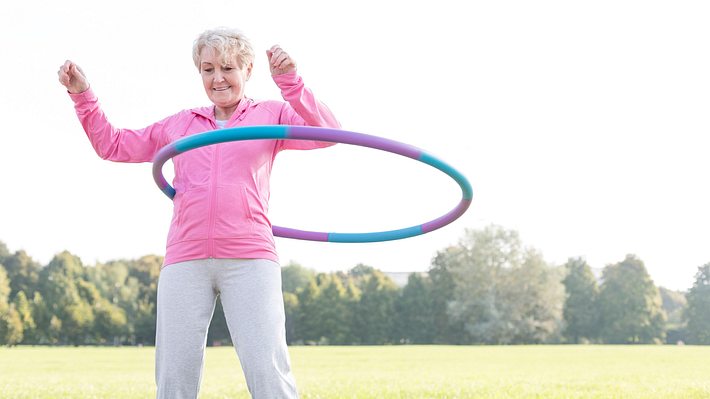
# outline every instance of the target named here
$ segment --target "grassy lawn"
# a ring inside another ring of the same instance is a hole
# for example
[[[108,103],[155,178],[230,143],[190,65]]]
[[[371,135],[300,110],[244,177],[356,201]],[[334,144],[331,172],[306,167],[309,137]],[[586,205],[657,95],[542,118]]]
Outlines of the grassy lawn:
[[[290,347],[294,372],[302,398],[620,398],[644,398],[710,398],[710,347],[682,346],[390,346],[382,347]],[[153,373],[154,348],[58,348],[21,347],[0,349],[0,399],[29,398],[154,398]],[[233,348],[208,348],[200,399],[249,397]]]

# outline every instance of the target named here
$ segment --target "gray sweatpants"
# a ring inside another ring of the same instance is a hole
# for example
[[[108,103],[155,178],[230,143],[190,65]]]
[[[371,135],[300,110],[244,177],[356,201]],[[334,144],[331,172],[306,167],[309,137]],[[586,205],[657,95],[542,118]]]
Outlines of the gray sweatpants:
[[[160,272],[157,295],[156,368],[157,399],[195,399],[198,395],[202,374],[207,333],[218,295],[222,303],[231,337],[247,381],[248,388],[253,398],[298,398],[296,387],[291,371],[285,336],[285,318],[281,284],[280,266],[273,261],[260,259],[205,259],[178,263],[166,266]]]

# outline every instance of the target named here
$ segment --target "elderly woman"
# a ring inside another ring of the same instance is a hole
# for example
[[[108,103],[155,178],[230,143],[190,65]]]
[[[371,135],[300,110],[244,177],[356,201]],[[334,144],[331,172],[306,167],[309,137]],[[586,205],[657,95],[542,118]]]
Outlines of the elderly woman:
[[[174,212],[167,240],[166,255],[159,279],[157,305],[156,362],[157,398],[196,398],[199,392],[207,332],[218,295],[222,303],[228,325],[251,395],[256,398],[292,398],[298,396],[291,371],[285,338],[285,320],[281,286],[280,269],[268,215],[269,181],[275,155],[283,149],[314,149],[332,145],[320,142],[285,140],[256,140],[225,143],[192,150],[174,158],[175,178]],[[266,51],[271,74],[285,101],[255,101],[245,96],[245,86],[252,73],[254,54],[251,44],[238,30],[220,28],[202,33],[194,42],[193,58],[212,106],[181,111],[143,129],[135,130],[114,127],[107,119],[81,68],[67,60],[58,71],[59,81],[67,88],[79,119],[92,145],[101,158],[119,162],[149,162],[160,148],[182,137],[215,129],[248,125],[305,125],[338,128],[339,124],[328,108],[317,100],[298,75],[295,60],[277,45]]]

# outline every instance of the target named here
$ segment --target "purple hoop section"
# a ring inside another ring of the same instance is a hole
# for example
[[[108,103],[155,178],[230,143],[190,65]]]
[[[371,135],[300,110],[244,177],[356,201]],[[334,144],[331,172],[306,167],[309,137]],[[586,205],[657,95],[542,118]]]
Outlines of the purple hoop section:
[[[416,147],[410,145],[379,137],[341,130],[323,128],[313,131],[314,127],[292,126],[287,129],[287,137],[290,139],[309,140],[335,142],[373,148],[405,156],[417,160],[421,157],[423,151]],[[333,140],[337,137],[337,141]]]
[[[467,210],[471,203],[471,199],[462,199],[457,206],[446,214],[438,218],[423,224],[422,225],[422,234],[428,233],[443,227],[459,217]]]
[[[329,242],[329,233],[325,232],[321,232],[307,231],[284,227],[276,226],[272,226],[272,231],[274,235],[280,237],[314,241]]]
[[[171,200],[175,195],[175,190],[166,180],[162,172],[162,167],[167,161],[180,153],[173,142],[163,147],[156,155],[153,160],[153,164],[152,173],[154,180],[162,192],[168,196]]]

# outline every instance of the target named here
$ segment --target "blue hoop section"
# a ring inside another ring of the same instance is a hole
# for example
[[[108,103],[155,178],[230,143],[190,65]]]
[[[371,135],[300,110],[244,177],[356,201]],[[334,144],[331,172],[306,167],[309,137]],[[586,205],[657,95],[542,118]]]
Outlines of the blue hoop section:
[[[452,166],[414,146],[380,137],[336,129],[304,126],[268,125],[270,126],[250,126],[222,129],[188,136],[163,147],[153,159],[153,177],[159,188],[171,199],[175,196],[175,190],[165,179],[162,173],[163,164],[173,157],[190,150],[209,145],[234,141],[273,139],[310,140],[348,144],[373,148],[411,158],[431,166],[446,174],[456,181],[462,190],[462,197],[457,206],[443,216],[422,224],[395,230],[365,233],[345,233],[308,231],[276,226],[272,226],[273,234],[280,237],[316,241],[348,243],[376,242],[403,239],[427,233],[445,226],[463,215],[470,206],[472,197],[472,188],[468,180]]]

